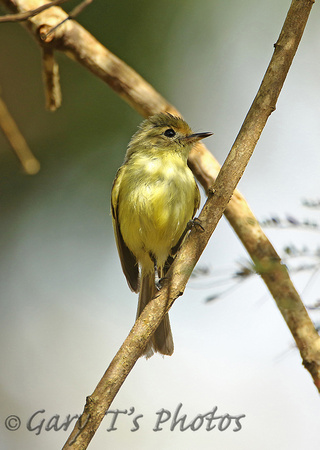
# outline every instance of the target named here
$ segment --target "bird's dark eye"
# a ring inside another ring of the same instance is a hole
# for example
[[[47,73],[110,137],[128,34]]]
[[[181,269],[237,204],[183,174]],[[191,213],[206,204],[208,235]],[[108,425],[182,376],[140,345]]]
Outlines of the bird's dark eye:
[[[175,131],[171,128],[167,129],[164,133],[164,134],[166,137],[170,137],[170,138],[175,136],[176,135]]]

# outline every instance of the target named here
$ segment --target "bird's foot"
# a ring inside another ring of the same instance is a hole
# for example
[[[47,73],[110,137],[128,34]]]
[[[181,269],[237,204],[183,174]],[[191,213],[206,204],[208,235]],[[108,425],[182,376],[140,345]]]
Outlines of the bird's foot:
[[[202,231],[205,231],[204,227],[203,227],[200,219],[199,218],[195,218],[188,221],[190,222],[187,223],[187,227],[190,231],[193,227],[197,227],[201,228]]]

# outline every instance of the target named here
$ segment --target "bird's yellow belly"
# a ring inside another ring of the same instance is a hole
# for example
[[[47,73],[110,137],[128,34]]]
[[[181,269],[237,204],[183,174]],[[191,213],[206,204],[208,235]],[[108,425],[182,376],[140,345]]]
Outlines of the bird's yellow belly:
[[[121,232],[125,243],[135,255],[139,263],[143,265],[150,264],[150,253],[156,258],[158,266],[162,266],[170,253],[171,248],[175,246],[186,227],[188,221],[192,218],[194,210],[196,190],[195,181],[189,168],[183,163],[175,165],[165,164],[161,161],[154,160],[138,167],[134,164],[128,168],[122,179],[120,195],[124,197],[120,204],[125,206],[119,208],[119,220]],[[132,179],[133,173],[136,181],[132,189]]]

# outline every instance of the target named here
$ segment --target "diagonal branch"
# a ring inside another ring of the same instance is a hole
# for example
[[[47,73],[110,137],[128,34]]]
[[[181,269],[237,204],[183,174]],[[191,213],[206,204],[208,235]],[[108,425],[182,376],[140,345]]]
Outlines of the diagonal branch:
[[[27,175],[35,175],[40,169],[40,164],[32,152],[23,136],[14,120],[9,111],[4,101],[0,94],[0,126],[10,145],[15,154],[19,160],[23,169]]]
[[[164,286],[159,296],[147,306],[109,367],[93,394],[89,397],[83,414],[66,444],[65,448],[86,448],[104,416],[114,397],[142,351],[148,339],[174,301],[182,292],[195,264],[217,224],[223,212],[245,246],[263,279],[274,298],[298,346],[305,366],[311,374],[318,389],[320,389],[320,339],[290,279],[287,271],[273,247],[264,234],[257,221],[241,194],[234,190],[243,173],[268,118],[270,114],[275,108],[276,102],[304,30],[313,2],[312,0],[293,0],[279,38],[275,46],[275,51],[261,86],[227,159],[218,176],[219,165],[203,145],[199,145],[190,155],[190,164],[195,174],[209,195],[200,217],[205,229],[203,233],[193,230],[178,255],[167,276],[175,275],[169,283]],[[132,69],[105,48],[77,23],[68,21],[56,30],[47,45],[64,52],[102,79],[144,117],[164,110],[176,113],[178,112]],[[43,32],[65,18],[66,14],[58,8],[54,8],[28,20],[27,26],[40,43]],[[18,8],[26,9],[27,0],[14,0]],[[17,12],[11,0],[0,0],[12,10]],[[211,187],[217,176],[213,190]]]

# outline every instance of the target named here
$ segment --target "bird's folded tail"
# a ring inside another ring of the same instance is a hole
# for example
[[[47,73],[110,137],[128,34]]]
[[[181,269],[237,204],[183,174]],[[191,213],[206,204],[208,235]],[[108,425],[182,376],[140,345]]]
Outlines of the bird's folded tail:
[[[153,335],[148,342],[143,354],[148,358],[152,356],[154,352],[158,352],[164,355],[172,355],[174,348],[173,340],[171,330],[168,313],[167,313]],[[137,314],[137,319],[145,307],[151,299],[153,299],[157,291],[155,284],[155,277],[153,272],[145,274],[142,270],[141,281]]]

